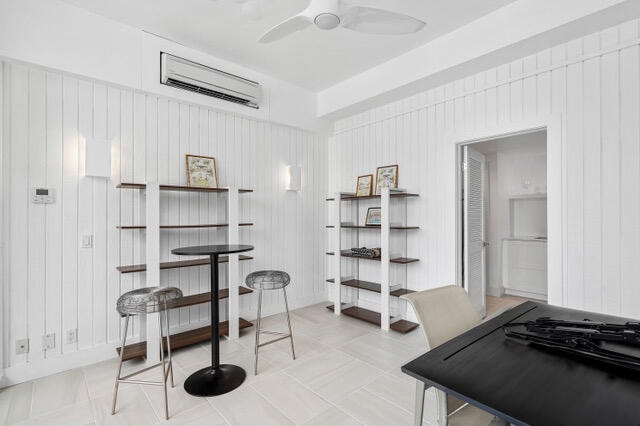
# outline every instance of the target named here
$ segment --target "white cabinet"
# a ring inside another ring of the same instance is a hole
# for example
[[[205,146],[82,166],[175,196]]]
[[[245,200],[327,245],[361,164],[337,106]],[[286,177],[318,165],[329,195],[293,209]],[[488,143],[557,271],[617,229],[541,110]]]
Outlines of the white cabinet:
[[[502,242],[502,280],[504,289],[506,294],[523,297],[545,300],[547,299],[547,244],[546,239],[529,239],[505,238]]]

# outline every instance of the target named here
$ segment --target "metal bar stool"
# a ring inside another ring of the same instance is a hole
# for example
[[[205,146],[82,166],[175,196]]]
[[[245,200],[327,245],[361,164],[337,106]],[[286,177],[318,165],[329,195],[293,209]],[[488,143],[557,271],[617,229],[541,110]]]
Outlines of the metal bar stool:
[[[258,291],[258,305],[255,340],[255,359],[254,374],[257,375],[258,361],[258,352],[260,347],[288,338],[290,338],[293,359],[295,360],[295,353],[288,305],[285,287],[290,283],[290,276],[286,272],[280,271],[264,270],[266,271],[258,271],[250,273],[246,278],[245,282],[248,287]],[[276,290],[282,289],[284,297],[289,333],[285,333],[261,330],[261,316],[262,294],[262,290]],[[260,343],[260,333],[281,336],[277,338],[264,343]]]
[[[117,310],[125,319],[125,323],[121,347],[119,355],[119,361],[113,396],[112,409],[112,415],[115,414],[118,389],[119,383],[124,383],[163,386],[165,413],[165,418],[169,420],[167,390],[167,379],[171,378],[171,387],[174,387],[171,354],[168,311],[172,303],[183,296],[182,291],[174,287],[145,287],[128,292],[119,297],[117,304]],[[154,313],[158,312],[160,343],[160,355],[161,361],[158,363],[122,377],[121,373],[130,316]],[[135,376],[158,366],[162,366],[162,381],[152,381],[131,379]],[[163,316],[166,329],[166,348],[164,344],[163,333]],[[166,361],[164,354],[167,349],[168,357]]]

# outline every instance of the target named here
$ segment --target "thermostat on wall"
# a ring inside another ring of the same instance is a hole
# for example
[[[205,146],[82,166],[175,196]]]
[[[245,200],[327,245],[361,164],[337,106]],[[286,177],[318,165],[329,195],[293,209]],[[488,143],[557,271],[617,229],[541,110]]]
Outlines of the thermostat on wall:
[[[55,202],[54,190],[51,188],[32,188],[32,202],[36,204],[50,204]]]

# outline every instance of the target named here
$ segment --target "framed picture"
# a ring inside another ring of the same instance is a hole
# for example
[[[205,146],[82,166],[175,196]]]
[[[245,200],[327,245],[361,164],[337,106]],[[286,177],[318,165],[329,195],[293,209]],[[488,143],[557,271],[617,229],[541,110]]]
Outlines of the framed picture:
[[[381,208],[379,207],[369,207],[367,211],[367,213],[365,221],[365,226],[380,226],[381,224]]]
[[[372,195],[373,174],[369,174],[367,175],[359,176],[357,179],[356,196],[368,196]]]
[[[381,192],[381,188],[397,188],[398,184],[398,164],[393,165],[378,167],[376,173],[376,193],[378,196]]]
[[[216,165],[216,161],[214,157],[199,156],[187,154],[186,157],[186,165],[188,186],[195,187],[218,188]]]

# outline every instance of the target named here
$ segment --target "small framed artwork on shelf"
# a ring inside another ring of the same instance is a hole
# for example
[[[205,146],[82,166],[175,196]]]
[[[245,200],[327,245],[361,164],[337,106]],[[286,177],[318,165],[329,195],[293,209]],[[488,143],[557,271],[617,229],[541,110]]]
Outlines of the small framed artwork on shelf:
[[[372,194],[373,174],[369,174],[367,175],[360,176],[357,178],[356,195],[357,197],[364,196],[371,196]]]
[[[365,226],[380,226],[381,224],[381,208],[379,207],[369,207],[367,211],[367,214],[365,220]]]
[[[376,175],[376,194],[380,196],[382,188],[397,188],[398,184],[398,165],[381,166],[377,168]]]
[[[216,161],[214,157],[200,156],[188,154],[186,156],[186,165],[188,186],[193,187],[218,188],[218,184],[216,166]]]

